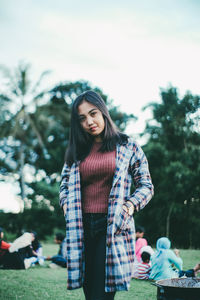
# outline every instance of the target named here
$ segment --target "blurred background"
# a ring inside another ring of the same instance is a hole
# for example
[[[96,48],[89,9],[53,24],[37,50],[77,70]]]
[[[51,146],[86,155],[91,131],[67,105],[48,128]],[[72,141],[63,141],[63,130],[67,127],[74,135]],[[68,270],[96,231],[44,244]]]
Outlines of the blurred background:
[[[108,106],[112,117],[118,127],[136,139],[142,146],[148,158],[156,195],[147,207],[135,216],[136,224],[144,226],[149,243],[154,243],[159,236],[166,235],[179,247],[200,248],[200,205],[200,87],[199,80],[200,58],[200,2],[196,0],[176,0],[172,1],[146,0],[101,1],[35,0],[0,0],[0,30],[1,40],[0,71],[0,171],[0,225],[10,234],[19,235],[22,230],[35,230],[43,240],[56,230],[65,228],[63,216],[58,204],[58,196],[60,176],[68,140],[71,105],[76,96],[85,90],[94,89],[101,94]]]

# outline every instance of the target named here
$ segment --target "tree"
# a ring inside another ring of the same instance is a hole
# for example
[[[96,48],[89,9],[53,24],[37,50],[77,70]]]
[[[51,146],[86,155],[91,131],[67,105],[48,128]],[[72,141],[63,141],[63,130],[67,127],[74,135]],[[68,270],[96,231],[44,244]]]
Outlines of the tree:
[[[0,120],[0,124],[2,129],[0,135],[0,148],[2,152],[1,159],[1,170],[4,175],[9,174],[15,174],[19,181],[21,197],[25,205],[26,195],[24,172],[25,164],[32,160],[34,155],[32,151],[35,144],[40,147],[44,157],[48,155],[46,148],[41,132],[37,127],[37,122],[32,117],[42,99],[44,99],[45,93],[44,91],[39,91],[42,80],[48,73],[47,71],[43,72],[37,82],[33,85],[30,81],[30,66],[27,64],[21,63],[13,73],[5,67],[1,67],[1,71],[3,72],[4,80],[4,86],[0,93],[0,104],[2,112]]]
[[[161,90],[161,103],[152,103],[148,105],[153,111],[154,123],[148,122],[144,133],[149,135],[149,140],[144,148],[150,164],[152,177],[155,187],[155,195],[149,207],[145,212],[145,218],[151,223],[153,235],[153,239],[161,235],[166,235],[175,239],[177,243],[187,246],[197,245],[196,232],[200,229],[200,225],[198,221],[200,196],[200,190],[199,186],[200,178],[200,137],[199,133],[200,111],[200,96],[194,96],[188,92],[181,100],[178,95],[177,89],[173,87]],[[152,224],[152,218],[155,222]]]

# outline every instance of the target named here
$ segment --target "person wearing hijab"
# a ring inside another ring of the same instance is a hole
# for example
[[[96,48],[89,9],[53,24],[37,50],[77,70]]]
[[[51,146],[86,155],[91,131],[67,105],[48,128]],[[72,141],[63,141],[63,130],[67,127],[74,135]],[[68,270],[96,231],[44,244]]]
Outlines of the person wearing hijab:
[[[179,256],[179,250],[175,249],[174,251],[170,249],[171,245],[171,244],[170,240],[166,237],[162,237],[157,240],[156,248],[156,252],[151,256],[151,270],[150,274],[149,279],[154,280],[168,279],[181,277],[183,276],[190,277],[194,277],[196,274],[200,269],[200,265],[199,263],[192,269],[185,271],[182,270],[183,261],[182,260]]]

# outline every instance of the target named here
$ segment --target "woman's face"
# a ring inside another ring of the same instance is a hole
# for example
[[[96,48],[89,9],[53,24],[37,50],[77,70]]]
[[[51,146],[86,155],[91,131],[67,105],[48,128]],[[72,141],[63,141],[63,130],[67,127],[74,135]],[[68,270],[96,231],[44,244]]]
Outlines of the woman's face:
[[[143,238],[144,234],[144,232],[136,232],[136,238]]]
[[[90,103],[86,101],[84,101],[79,105],[78,110],[78,111],[80,123],[84,130],[91,135],[95,137],[95,139],[97,142],[102,140],[100,135],[103,131],[105,127],[105,122],[103,116],[101,112],[97,107]]]

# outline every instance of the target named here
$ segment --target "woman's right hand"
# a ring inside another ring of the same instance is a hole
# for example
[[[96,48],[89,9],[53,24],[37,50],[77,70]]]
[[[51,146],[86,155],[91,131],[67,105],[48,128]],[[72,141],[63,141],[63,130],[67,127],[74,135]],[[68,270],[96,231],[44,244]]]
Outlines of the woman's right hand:
[[[63,206],[64,217],[66,214],[67,204],[65,203]]]
[[[180,257],[179,253],[180,253],[178,249],[174,249],[175,255],[178,257]]]

